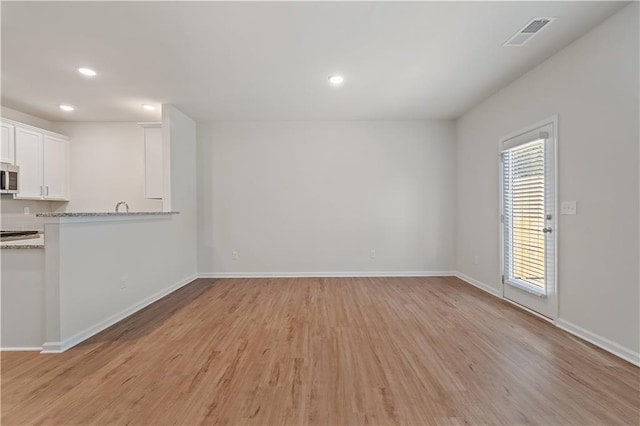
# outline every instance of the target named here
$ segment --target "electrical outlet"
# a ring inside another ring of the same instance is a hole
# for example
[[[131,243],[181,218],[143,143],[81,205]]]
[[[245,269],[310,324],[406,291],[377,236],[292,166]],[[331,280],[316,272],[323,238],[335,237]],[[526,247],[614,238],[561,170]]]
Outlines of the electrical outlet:
[[[128,277],[124,276],[122,276],[120,282],[120,289],[123,290],[127,288],[127,285]]]
[[[474,265],[479,265],[479,257],[480,256],[476,255],[474,257]]]
[[[30,208],[28,207],[24,207],[24,214],[26,215],[30,214]]]
[[[376,257],[376,251],[374,250],[370,250],[370,257],[371,259],[375,259]]]
[[[576,215],[577,213],[577,202],[575,201],[565,201],[561,202],[561,214],[564,215]]]
[[[239,253],[236,251],[232,251],[231,256],[232,254],[232,260],[238,260],[239,258]]]

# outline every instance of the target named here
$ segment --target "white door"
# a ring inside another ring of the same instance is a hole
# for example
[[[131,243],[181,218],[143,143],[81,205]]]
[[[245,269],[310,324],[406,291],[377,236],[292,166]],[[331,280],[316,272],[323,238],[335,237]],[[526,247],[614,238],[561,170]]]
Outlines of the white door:
[[[16,165],[20,167],[19,178],[19,192],[15,198],[30,198],[41,199],[44,193],[43,182],[43,134],[18,127],[15,128],[15,147]]]
[[[68,141],[45,135],[43,147],[44,153],[44,199],[64,200],[68,199]]]
[[[556,234],[555,169],[557,122],[555,119],[501,141],[501,199],[503,296],[508,299],[553,320],[557,317],[557,295],[555,274],[556,256]]]
[[[4,123],[0,123],[1,141],[0,158],[0,162],[15,164],[14,146],[14,126]]]

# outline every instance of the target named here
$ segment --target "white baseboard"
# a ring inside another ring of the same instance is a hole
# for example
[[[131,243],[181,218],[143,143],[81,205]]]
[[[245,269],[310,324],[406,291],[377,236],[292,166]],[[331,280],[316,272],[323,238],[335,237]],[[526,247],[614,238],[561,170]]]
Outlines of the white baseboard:
[[[131,306],[86,329],[61,342],[45,342],[40,353],[61,353],[98,333],[162,298],[197,279],[197,275],[193,275],[161,291],[154,294]]]
[[[10,352],[19,351],[41,351],[43,347],[2,347],[1,349],[0,347],[0,351]]]
[[[61,353],[138,311],[193,281],[198,278],[282,278],[305,277],[421,277],[454,276],[494,296],[503,299],[499,290],[459,272],[449,271],[385,271],[383,272],[258,272],[242,273],[238,272],[218,273],[200,273],[187,278],[125,309],[69,338],[62,342],[45,342],[42,348],[36,347],[13,347],[1,348],[2,351],[35,351],[39,350],[43,353]],[[640,353],[631,350],[563,319],[557,319],[554,325],[613,354],[635,365],[640,367]]]
[[[294,278],[317,277],[376,277],[425,277],[448,276],[454,276],[456,272],[450,271],[357,271],[353,272],[211,272],[198,274],[198,278]]]
[[[621,358],[637,366],[640,366],[640,353],[633,351],[607,339],[560,318],[551,322],[557,327],[570,333],[575,336],[593,344],[608,352]],[[456,277],[497,297],[510,302],[520,308],[544,319],[549,320],[548,318],[543,317],[536,313],[522,306],[503,298],[501,294],[498,290],[457,271]]]
[[[454,275],[458,278],[474,286],[499,298],[503,298],[501,292],[497,289],[484,283],[474,279],[466,275],[459,272],[456,272]]]
[[[560,328],[609,352],[635,365],[640,367],[640,353],[633,351],[607,339],[561,318],[556,320],[555,325]]]
[[[58,342],[45,342],[43,345],[41,352],[43,354],[54,354],[63,352],[62,346],[63,348],[63,346],[61,342],[57,341]]]

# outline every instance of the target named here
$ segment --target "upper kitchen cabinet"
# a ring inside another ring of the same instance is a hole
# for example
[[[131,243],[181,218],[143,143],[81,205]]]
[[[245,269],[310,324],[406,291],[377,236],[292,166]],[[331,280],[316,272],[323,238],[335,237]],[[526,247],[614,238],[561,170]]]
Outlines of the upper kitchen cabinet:
[[[18,184],[19,193],[14,196],[15,198],[36,199],[42,199],[44,195],[43,176],[43,142],[44,138],[42,133],[24,128],[17,127],[15,133],[16,165],[20,167]]]
[[[163,166],[162,143],[162,132],[161,123],[140,123],[144,130],[145,166],[145,198],[154,199],[163,199]]]
[[[1,141],[0,162],[6,163],[15,164],[15,150],[14,137],[15,127],[12,125],[4,122],[0,122]]]
[[[64,136],[31,127],[23,127],[15,125],[15,164],[20,167],[18,193],[13,196],[18,199],[46,200],[69,201],[69,140]]]
[[[52,200],[68,200],[69,196],[69,175],[69,169],[68,165],[69,161],[69,141],[51,136],[45,135],[43,145],[44,187],[44,198]]]

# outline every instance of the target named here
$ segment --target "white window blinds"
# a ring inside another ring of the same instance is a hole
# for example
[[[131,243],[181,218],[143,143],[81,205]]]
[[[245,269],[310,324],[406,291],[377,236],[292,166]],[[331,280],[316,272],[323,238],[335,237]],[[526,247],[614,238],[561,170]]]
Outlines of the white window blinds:
[[[537,139],[502,152],[503,224],[504,256],[504,283],[536,289],[538,293],[546,294],[545,276],[546,266],[545,234],[543,230],[545,226],[545,139]]]

